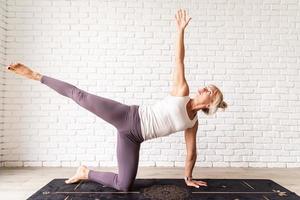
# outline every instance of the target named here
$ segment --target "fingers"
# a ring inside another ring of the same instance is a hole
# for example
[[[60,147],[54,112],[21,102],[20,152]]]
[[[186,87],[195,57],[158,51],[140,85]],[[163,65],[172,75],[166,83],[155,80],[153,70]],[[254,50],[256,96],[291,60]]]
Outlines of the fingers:
[[[180,20],[179,11],[177,11],[175,15],[176,21],[179,22]]]
[[[187,25],[188,23],[191,19],[192,18],[188,16],[186,10],[185,10],[180,9],[176,12],[175,17],[177,21],[182,21],[186,23]]]
[[[176,13],[177,17],[177,18],[181,19],[182,17],[185,21],[186,19],[187,14],[185,13],[187,13],[186,10],[179,9]]]
[[[178,22],[179,18],[178,13],[175,14],[175,18]]]
[[[207,183],[203,181],[197,181],[193,180],[191,181],[190,181],[186,184],[189,186],[195,187],[198,188],[201,186],[207,186]]]
[[[207,183],[203,181],[194,181],[197,185],[202,186],[207,186]]]
[[[194,182],[190,182],[189,185],[190,186],[192,186],[197,188],[201,187]]]
[[[183,13],[182,15],[182,10],[181,8],[178,12],[179,17],[181,20]]]

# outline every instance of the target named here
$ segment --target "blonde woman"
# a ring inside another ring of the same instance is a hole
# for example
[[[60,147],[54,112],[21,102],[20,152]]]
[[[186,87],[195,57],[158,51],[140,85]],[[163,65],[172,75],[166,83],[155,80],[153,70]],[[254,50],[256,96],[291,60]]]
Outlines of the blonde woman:
[[[184,31],[191,18],[186,15],[186,11],[179,9],[175,16],[178,33],[176,49],[176,69],[173,75],[173,85],[169,95],[153,105],[128,105],[106,98],[94,95],[66,82],[35,72],[28,67],[20,63],[12,64],[7,67],[8,70],[24,76],[31,79],[39,81],[56,91],[60,94],[72,99],[79,105],[98,116],[115,127],[118,131],[117,138],[117,150],[118,174],[110,172],[104,172],[92,170],[83,165],[78,168],[74,176],[65,181],[68,184],[77,182],[84,179],[94,181],[121,191],[129,191],[135,180],[138,168],[140,144],[144,141],[160,137],[164,137],[179,131],[184,131],[187,153],[184,175],[184,180],[188,186],[198,187],[201,186],[207,186],[207,182],[192,180],[192,173],[196,160],[196,136],[198,125],[197,111],[202,111],[206,114],[212,114],[216,112],[219,107],[224,109],[228,106],[223,100],[223,96],[220,90],[214,85],[208,85],[197,90],[194,98],[189,98],[189,87],[184,75],[184,57],[185,53],[184,44]]]

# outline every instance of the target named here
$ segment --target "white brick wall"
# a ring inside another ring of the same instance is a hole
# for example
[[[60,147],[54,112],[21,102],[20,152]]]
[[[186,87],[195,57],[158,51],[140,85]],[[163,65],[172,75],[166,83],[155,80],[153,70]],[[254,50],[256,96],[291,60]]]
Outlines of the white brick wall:
[[[171,73],[174,68],[174,59],[176,32],[174,17],[176,10],[181,7],[186,8],[192,18],[185,35],[186,53],[186,74],[192,97],[197,87],[210,83],[218,85],[222,90],[230,108],[225,112],[220,112],[210,118],[199,112],[198,149],[197,167],[300,167],[300,87],[299,83],[300,27],[300,0],[197,1],[143,1],[51,0],[7,0],[7,37],[6,62],[21,61],[43,74],[64,80],[92,93],[128,104],[152,104],[167,95],[171,86]],[[9,73],[5,73],[6,86],[4,94],[4,116],[2,153],[5,166],[77,166],[82,163],[92,166],[116,166],[116,131],[111,125],[80,107],[71,100],[59,95],[51,89],[35,81],[25,79]],[[178,132],[168,137],[147,141],[141,145],[140,166],[183,166],[186,154],[183,132]]]
[[[5,45],[6,37],[5,39],[6,23],[6,0],[0,0],[0,67],[1,65],[0,74],[0,167],[1,167],[3,163],[2,163],[3,145],[3,131],[4,125],[3,118],[4,120],[3,113],[3,103],[4,97],[3,93],[5,81],[4,78],[4,70],[2,66],[6,65],[5,64]]]

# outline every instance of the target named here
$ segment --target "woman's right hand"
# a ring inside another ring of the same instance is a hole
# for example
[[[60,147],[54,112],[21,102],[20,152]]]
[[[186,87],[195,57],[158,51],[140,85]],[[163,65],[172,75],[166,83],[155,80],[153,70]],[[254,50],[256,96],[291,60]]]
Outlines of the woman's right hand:
[[[188,24],[191,19],[191,17],[188,17],[186,13],[186,10],[184,10],[180,9],[180,11],[179,9],[175,15],[176,22],[178,30],[184,30],[185,28]]]

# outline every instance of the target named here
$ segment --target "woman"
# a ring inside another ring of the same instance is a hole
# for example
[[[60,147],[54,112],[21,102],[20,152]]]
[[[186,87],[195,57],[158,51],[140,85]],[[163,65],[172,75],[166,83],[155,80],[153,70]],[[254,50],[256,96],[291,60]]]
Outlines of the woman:
[[[184,31],[191,18],[186,16],[186,11],[179,9],[175,16],[178,33],[176,52],[176,69],[173,75],[173,86],[170,95],[155,104],[150,106],[126,105],[113,100],[91,94],[76,87],[70,84],[35,72],[21,63],[8,65],[7,69],[11,71],[31,79],[37,80],[55,90],[60,94],[72,99],[78,104],[113,125],[118,130],[117,139],[117,149],[118,173],[104,172],[90,170],[84,165],[80,166],[74,176],[65,181],[68,184],[77,182],[86,179],[100,183],[108,187],[112,187],[118,190],[125,191],[129,191],[136,177],[138,167],[140,144],[146,140],[169,135],[172,133],[184,130],[187,150],[187,155],[185,169],[185,181],[187,185],[196,187],[203,186],[207,186],[206,182],[192,180],[192,172],[196,159],[196,134],[198,125],[197,116],[197,111],[201,110],[206,114],[212,114],[216,112],[218,108],[226,108],[227,104],[223,100],[223,96],[220,90],[214,85],[209,85],[197,91],[194,99],[189,98],[189,87],[186,81],[184,73],[184,56],[185,52],[184,45]]]

